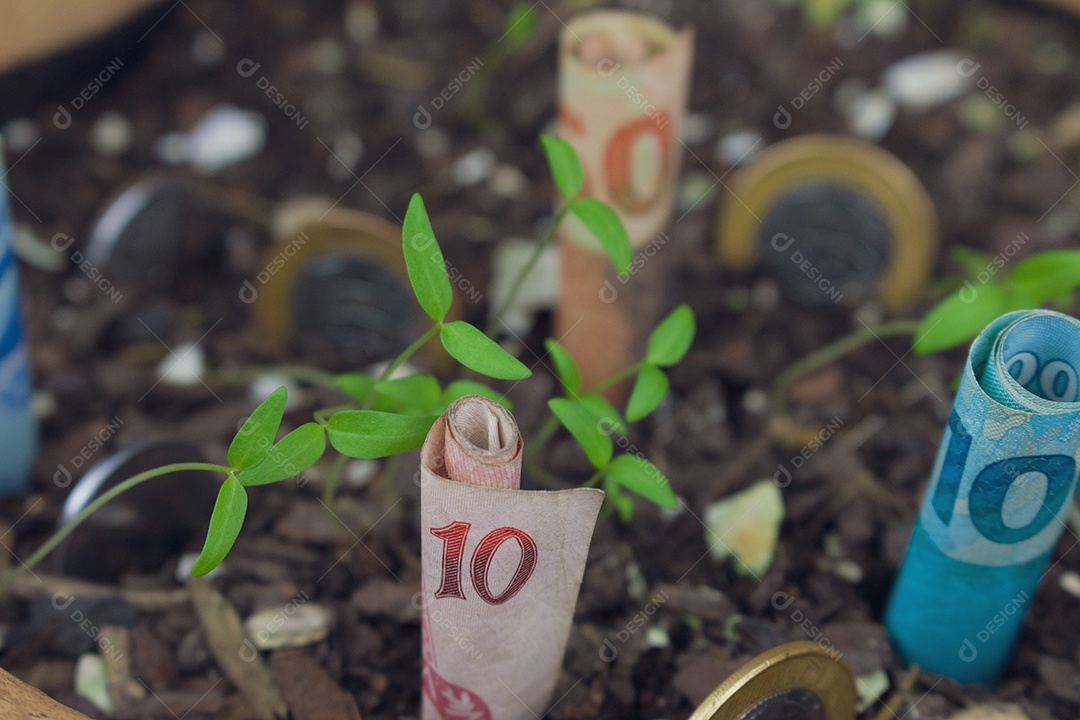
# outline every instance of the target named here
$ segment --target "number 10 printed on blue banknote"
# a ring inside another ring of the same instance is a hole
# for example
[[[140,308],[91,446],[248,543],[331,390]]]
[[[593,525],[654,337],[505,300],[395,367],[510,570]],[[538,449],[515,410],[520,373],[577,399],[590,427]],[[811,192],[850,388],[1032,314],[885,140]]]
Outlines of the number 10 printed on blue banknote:
[[[885,623],[903,660],[962,682],[994,683],[1005,672],[1027,611],[1064,525],[1076,491],[1078,450],[1080,443],[1080,320],[1052,311],[1022,311],[1005,314],[986,327],[972,344],[953,408],[908,549],[886,610]]]

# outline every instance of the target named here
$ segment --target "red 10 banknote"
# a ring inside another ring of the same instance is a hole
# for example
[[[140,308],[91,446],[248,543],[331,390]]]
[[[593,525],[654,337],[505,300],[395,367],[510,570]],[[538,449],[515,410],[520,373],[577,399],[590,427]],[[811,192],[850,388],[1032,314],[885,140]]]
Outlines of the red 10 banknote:
[[[421,516],[423,595],[423,716],[424,720],[514,720],[544,716],[559,675],[596,518],[604,497],[603,491],[586,488],[556,491],[526,491],[520,489],[522,442],[515,420],[501,405],[476,395],[455,401],[430,430],[421,455]]]

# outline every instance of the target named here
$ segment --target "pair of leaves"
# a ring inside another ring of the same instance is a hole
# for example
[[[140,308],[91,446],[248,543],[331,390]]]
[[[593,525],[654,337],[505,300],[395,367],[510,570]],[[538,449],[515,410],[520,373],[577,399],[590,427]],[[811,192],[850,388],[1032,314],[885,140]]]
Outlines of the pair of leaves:
[[[418,194],[413,194],[403,223],[402,246],[410,283],[420,306],[439,328],[440,339],[447,352],[465,367],[493,378],[511,380],[522,379],[531,375],[529,369],[476,328],[465,321],[444,322],[453,300],[453,293],[443,254],[435,237],[423,200]]]
[[[627,419],[632,422],[642,419],[652,413],[666,397],[670,386],[668,378],[662,367],[669,367],[679,362],[689,350],[696,332],[696,323],[692,312],[688,305],[682,304],[663,319],[649,336],[645,358],[640,365],[626,411]]]
[[[578,198],[584,183],[584,172],[578,156],[571,144],[561,138],[545,134],[540,137],[556,187],[568,202],[566,210],[578,218],[599,241],[603,249],[621,274],[628,274],[633,258],[633,253],[627,232],[617,213],[602,201],[592,198]]]
[[[927,354],[951,348],[974,338],[992,321],[1003,314],[1017,310],[1036,308],[1074,292],[1080,285],[1080,250],[1059,250],[1038,253],[1017,264],[1013,270],[995,281],[991,268],[996,272],[999,267],[992,258],[980,265],[981,257],[973,253],[964,253],[957,258],[977,282],[967,281],[928,312],[924,317],[916,333],[914,347],[916,354]]]
[[[287,389],[282,387],[276,390],[253,411],[231,442],[228,451],[230,472],[219,491],[202,551],[192,571],[194,576],[203,576],[219,565],[232,547],[242,527],[247,507],[246,487],[273,483],[292,476],[312,466],[324,454],[326,437],[321,426],[313,422],[307,423],[289,433],[278,442],[274,442],[282,421],[287,399]]]

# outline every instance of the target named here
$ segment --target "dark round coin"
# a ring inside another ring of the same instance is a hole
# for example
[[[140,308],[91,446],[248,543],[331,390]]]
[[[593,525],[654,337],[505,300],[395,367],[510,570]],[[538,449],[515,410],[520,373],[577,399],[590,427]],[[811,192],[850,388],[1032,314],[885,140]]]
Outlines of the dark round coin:
[[[858,302],[874,291],[887,267],[890,241],[890,229],[880,206],[866,194],[852,187],[832,182],[799,185],[781,195],[769,209],[761,224],[759,244],[762,263],[777,281],[784,296],[799,304],[811,306],[836,304],[845,299],[849,302]]]
[[[210,473],[203,471],[184,471],[153,478],[122,493],[99,509],[73,531],[58,547],[56,555],[57,570],[63,574],[101,582],[114,582],[124,571],[155,572],[171,556],[181,552],[196,533],[204,532],[215,502],[219,484]],[[134,444],[106,457],[95,464],[75,483],[64,505],[58,524],[61,528],[79,514],[87,505],[118,484],[142,472],[173,463],[204,462],[197,449],[183,444]],[[75,460],[61,466],[53,479],[63,486],[72,480]]]
[[[847,136],[805,135],[772,145],[735,173],[722,197],[717,228],[717,254],[724,268],[747,270],[762,259],[776,275],[786,295],[797,302],[813,305],[834,303],[841,294],[854,298],[871,292],[892,309],[903,309],[920,297],[933,265],[938,239],[938,223],[931,199],[914,173],[899,159],[880,148]],[[785,248],[789,237],[795,240]]]
[[[409,290],[384,266],[370,258],[350,254],[332,253],[312,259],[299,273],[293,293],[293,312],[303,321],[298,324],[300,334],[320,338],[328,345],[350,355],[363,355],[378,359],[392,358],[407,347],[414,338],[419,324],[419,317]]]
[[[797,688],[776,693],[760,701],[740,716],[737,720],[826,720],[824,707],[819,697],[813,691]]]
[[[838,658],[835,650],[829,651],[817,643],[802,641],[781,645],[756,657],[741,667],[712,692],[691,716],[689,720],[854,720],[856,703],[853,677],[848,669]]]
[[[183,273],[193,267],[211,265],[221,253],[220,239],[229,222],[222,213],[196,198],[189,186],[167,175],[148,174],[121,191],[104,209],[94,223],[84,250],[86,260],[99,270],[127,280],[140,282],[158,291],[172,287]]]

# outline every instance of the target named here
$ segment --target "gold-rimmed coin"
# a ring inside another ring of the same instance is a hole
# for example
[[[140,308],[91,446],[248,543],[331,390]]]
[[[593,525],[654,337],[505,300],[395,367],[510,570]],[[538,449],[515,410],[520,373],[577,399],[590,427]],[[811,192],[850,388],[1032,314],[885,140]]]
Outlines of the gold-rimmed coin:
[[[856,699],[853,676],[840,659],[817,643],[801,641],[779,646],[760,655],[744,665],[717,687],[695,711],[689,720],[855,720]]]
[[[268,250],[255,277],[246,281],[239,294],[243,302],[253,304],[254,320],[267,343],[279,348],[297,336],[314,337],[349,356],[362,356],[373,363],[396,356],[431,325],[413,295],[401,248],[401,227],[363,211],[336,209],[311,222],[298,224]],[[449,358],[445,353],[432,348],[428,359],[441,364]],[[455,301],[447,319],[458,319],[461,314]]]
[[[904,308],[919,296],[932,269],[938,242],[938,221],[929,195],[912,170],[896,157],[881,148],[847,136],[806,135],[776,143],[736,173],[722,201],[718,223],[717,254],[724,267],[747,269],[766,258],[788,296],[803,304],[827,304],[847,295],[850,301],[863,294],[874,294],[891,309]]]

